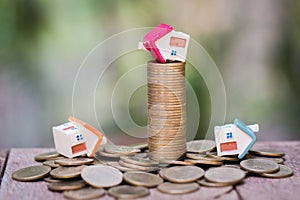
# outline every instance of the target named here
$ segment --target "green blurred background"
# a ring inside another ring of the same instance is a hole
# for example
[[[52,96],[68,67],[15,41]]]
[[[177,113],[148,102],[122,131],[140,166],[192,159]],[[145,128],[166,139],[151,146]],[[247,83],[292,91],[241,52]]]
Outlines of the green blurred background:
[[[295,140],[300,138],[298,131],[298,121],[300,117],[300,80],[298,76],[300,72],[300,1],[292,0],[233,0],[229,1],[215,0],[189,0],[183,1],[163,0],[89,0],[85,1],[61,0],[44,1],[38,0],[1,0],[0,6],[0,147],[53,147],[53,143],[51,127],[67,121],[67,117],[72,114],[72,92],[74,80],[79,66],[90,50],[110,36],[125,30],[142,27],[152,27],[162,23],[171,24],[175,30],[186,32],[204,47],[216,63],[223,77],[227,98],[227,109],[226,122],[231,123],[236,116],[248,124],[259,122],[261,130],[258,134],[258,140]],[[197,137],[203,138],[210,118],[210,103],[208,91],[200,75],[193,72],[193,68],[187,68],[187,78],[197,94],[200,110],[200,122]],[[142,87],[131,97],[130,106],[131,115],[136,124],[147,125],[146,97],[146,87]],[[108,113],[102,129],[105,134],[111,134],[121,143],[125,143],[122,132],[113,121],[112,115]],[[125,59],[114,62],[114,67],[109,68],[107,76],[115,77],[124,74],[130,67]],[[139,59],[150,60],[147,52],[135,54]],[[126,60],[136,59],[132,54]]]

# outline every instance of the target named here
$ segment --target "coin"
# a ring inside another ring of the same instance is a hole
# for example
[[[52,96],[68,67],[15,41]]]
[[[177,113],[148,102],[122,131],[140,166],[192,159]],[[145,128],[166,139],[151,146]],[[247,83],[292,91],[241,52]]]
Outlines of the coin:
[[[264,157],[258,156],[260,157],[253,157],[250,159],[264,159],[272,161],[277,163],[278,164],[283,164],[284,163],[284,159],[280,157]]]
[[[292,175],[293,175],[293,171],[290,167],[283,165],[280,164],[279,167],[280,167],[278,172],[272,173],[263,173],[259,175],[270,178],[283,178],[288,177]]]
[[[161,178],[162,177],[164,179],[165,179],[164,174],[167,169],[168,168],[163,168],[159,170],[159,174]]]
[[[215,161],[211,160],[207,160],[201,159],[203,160],[198,159],[198,160],[189,159],[185,159],[184,161],[189,162],[194,164],[207,165],[219,166],[223,164],[223,162]]]
[[[74,158],[72,159],[68,158],[64,158],[66,159],[55,160],[55,164],[56,163],[62,166],[74,166],[86,164],[92,163],[95,160],[92,158]]]
[[[144,152],[142,153],[138,153],[134,155],[135,157],[142,158],[147,158],[149,156],[148,153]]]
[[[81,200],[92,199],[99,198],[105,195],[105,190],[100,188],[84,187],[86,188],[77,189],[79,190],[74,190],[64,191],[64,197],[71,199]]]
[[[164,173],[164,178],[172,182],[179,183],[183,183],[192,182],[200,178],[204,175],[204,171],[202,168],[194,166],[174,166],[176,167],[171,167],[167,169]]]
[[[254,150],[253,150],[248,151],[252,154],[265,156],[274,157],[282,157],[286,154],[285,153],[279,150],[273,149],[256,149]]]
[[[163,183],[163,179],[156,175],[150,173],[137,171],[134,171],[130,172],[126,172],[124,175],[124,179],[126,182],[136,186],[153,187],[155,187],[160,184]]]
[[[125,162],[121,160],[120,159],[119,164],[122,166],[133,169],[137,170],[146,171],[157,171],[158,169],[158,167],[142,166],[130,163]]]
[[[127,146],[121,146],[111,145],[107,145],[104,147],[104,151],[108,153],[125,155],[135,153],[139,153],[141,150],[140,149]]]
[[[36,161],[44,161],[50,158],[52,158],[59,157],[60,155],[58,152],[54,151],[53,152],[49,152],[36,155],[35,158]]]
[[[193,141],[187,142],[186,147],[187,145],[187,151],[189,152],[198,153],[202,153],[211,151],[216,147],[215,142],[216,141],[210,140],[197,140]]]
[[[133,156],[121,156],[120,159],[125,162],[134,164],[144,166],[155,166],[159,164],[157,163],[159,162],[148,159],[140,158]]]
[[[163,183],[158,186],[158,190],[164,193],[173,194],[183,194],[193,192],[199,189],[199,185],[196,183],[180,183],[182,184],[166,182],[164,183]]]
[[[204,178],[208,181],[213,182],[229,184],[235,184],[240,182],[244,179],[245,175],[245,174],[242,170],[234,168],[228,167],[217,167],[215,168],[211,168],[205,172]]]
[[[270,173],[277,172],[279,169],[279,165],[276,163],[275,162],[263,159],[247,159],[249,160],[244,160],[240,162],[240,164],[241,168],[250,172],[262,174],[260,173]]]
[[[54,178],[50,176],[51,177],[47,177],[43,179],[44,181],[49,183],[56,182],[60,182],[63,180],[59,179],[54,179]]]
[[[83,165],[80,165],[82,166],[70,167],[59,167],[55,169],[53,169],[50,173],[50,175],[55,178],[62,179],[68,179],[72,178],[79,177],[81,173],[81,170],[85,168],[87,166]]]
[[[150,193],[148,189],[144,187],[138,187],[126,185],[123,185],[115,187],[109,189],[108,192],[109,195],[115,197],[115,198],[126,199],[131,199],[143,197],[149,195]]]
[[[47,160],[43,162],[43,166],[44,165],[48,166],[52,168],[56,168],[60,166],[59,164],[55,163],[55,160]]]
[[[215,152],[207,152],[207,157],[217,159],[223,161],[228,161],[237,162],[241,160],[235,155],[227,156],[217,156],[217,153]]]
[[[197,181],[199,185],[207,187],[227,187],[232,185],[234,184],[223,183],[213,182],[209,182],[204,179],[199,180]]]
[[[134,169],[126,167],[120,165],[119,162],[107,162],[106,164],[115,168],[123,172],[131,171],[135,170]]]
[[[214,157],[215,158],[210,157],[205,154],[188,153],[187,153],[186,156],[188,158],[190,158],[196,160],[203,160],[212,161],[219,162],[223,162],[223,159]]]
[[[120,171],[113,167],[104,165],[96,165],[92,166],[88,166],[83,169],[81,173],[81,178],[85,181],[90,185],[97,188],[105,188],[115,186],[121,183],[123,178],[123,174]]]
[[[41,179],[47,176],[51,170],[52,169],[48,166],[40,165],[36,166],[32,166],[21,169],[18,170],[13,173],[12,176],[13,179],[19,181],[33,181]]]
[[[164,163],[175,165],[178,165],[191,166],[196,164],[186,161],[173,160],[169,161],[165,160]]]
[[[103,151],[99,152],[99,155],[106,157],[113,158],[118,158],[123,155],[121,154],[112,153],[108,153],[106,152]],[[131,153],[134,154],[136,153]]]
[[[82,188],[86,186],[86,183],[82,180],[71,180],[73,181],[69,181],[53,182],[48,184],[48,189],[54,191],[61,191],[70,190],[74,190]]]

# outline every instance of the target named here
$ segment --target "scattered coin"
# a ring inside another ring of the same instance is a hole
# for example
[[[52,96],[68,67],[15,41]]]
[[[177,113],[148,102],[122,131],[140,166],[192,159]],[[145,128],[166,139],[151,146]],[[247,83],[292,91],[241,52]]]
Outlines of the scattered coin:
[[[95,160],[92,158],[77,158],[69,159],[71,158],[67,158],[63,159],[55,160],[55,164],[56,163],[62,166],[74,166],[88,164],[93,162]]]
[[[122,185],[120,186],[114,187],[109,189],[108,192],[108,194],[116,198],[125,199],[131,199],[143,197],[149,195],[150,193],[148,189],[144,187],[138,187],[126,185]]]
[[[217,156],[217,153],[215,152],[208,152],[207,155],[208,157],[223,161],[230,161],[237,162],[241,160],[236,156]]]
[[[264,159],[272,161],[277,163],[278,164],[283,164],[284,163],[284,159],[279,157],[254,157],[250,159]]]
[[[197,159],[199,160],[190,159],[186,159],[183,161],[189,162],[194,164],[207,165],[220,166],[224,163],[223,162],[208,160],[206,160],[202,159],[204,160]]]
[[[123,175],[120,171],[113,167],[104,165],[95,165],[93,166],[88,166],[83,169],[81,173],[81,178],[85,181],[90,185],[97,188],[102,188],[112,187],[117,185],[121,183],[123,179]]]
[[[154,167],[144,166],[137,165],[130,163],[125,162],[121,160],[119,162],[120,165],[125,167],[137,170],[146,171],[157,171],[158,169],[158,167]]]
[[[61,191],[70,190],[74,190],[82,188],[86,186],[86,183],[82,180],[71,180],[73,181],[69,181],[53,182],[48,184],[48,189],[54,191]]]
[[[126,167],[120,165],[119,162],[107,162],[106,164],[115,168],[123,172],[131,171],[135,170],[134,169]]]
[[[167,169],[168,168],[163,168],[159,170],[159,174],[161,178],[162,177],[164,179],[165,179],[164,174]]]
[[[147,158],[149,156],[148,153],[144,152],[142,153],[138,153],[134,155],[135,157],[142,158]]]
[[[191,166],[196,165],[193,163],[188,161],[184,161],[175,160],[171,161],[164,161],[165,163],[174,165],[178,165]]]
[[[183,194],[193,192],[199,189],[199,185],[195,183],[180,183],[182,184],[166,182],[164,183],[163,183],[158,186],[158,190],[164,193],[173,194]]]
[[[51,158],[59,157],[61,155],[55,151],[52,152],[49,152],[36,155],[35,158],[36,161],[44,161]]]
[[[279,169],[279,165],[276,163],[275,162],[263,159],[247,159],[249,160],[244,160],[240,162],[240,164],[241,168],[250,172],[262,174],[260,173],[270,173],[277,172]]]
[[[107,145],[104,147],[104,151],[108,153],[114,154],[129,155],[127,154],[139,153],[141,150],[137,148],[126,146],[121,146],[111,145]]]
[[[52,168],[56,168],[60,166],[59,164],[55,163],[55,160],[47,160],[43,162],[43,166],[44,165],[48,166]]]
[[[40,165],[36,166],[32,166],[21,169],[16,171],[12,174],[12,178],[15,180],[20,181],[33,181],[41,179],[47,176],[51,170],[52,169],[48,166]]]
[[[120,154],[113,153],[109,153],[102,151],[98,153],[100,154],[99,155],[106,157],[113,158],[118,158],[124,155]],[[135,153],[132,153],[133,156]]]
[[[126,182],[136,186],[153,187],[154,187],[162,183],[163,183],[163,179],[156,175],[150,173],[137,171],[134,171],[130,172],[126,172],[124,175],[124,179]]]
[[[59,179],[54,179],[54,178],[50,176],[51,177],[47,177],[43,179],[44,181],[50,183],[56,182],[60,182],[63,180]]]
[[[193,141],[187,142],[186,147],[187,147],[187,151],[190,152],[199,153],[203,153],[211,151],[214,149],[215,149],[216,145],[215,146],[215,141],[211,140],[197,140]]]
[[[85,187],[77,190],[72,190],[64,191],[64,197],[71,199],[80,200],[92,199],[99,198],[105,195],[105,190],[100,188]]]
[[[256,149],[254,150],[253,150],[248,151],[252,154],[265,156],[274,157],[282,157],[286,154],[285,153],[279,150],[273,149]]]
[[[235,184],[240,182],[244,179],[245,175],[245,174],[242,170],[234,168],[226,167],[218,167],[214,168],[211,168],[205,172],[205,173],[204,177],[207,181],[212,182],[227,184]]]
[[[172,182],[179,183],[185,183],[192,182],[200,178],[204,175],[204,171],[202,168],[194,166],[177,166],[173,167],[167,168],[165,172],[164,173],[164,178]]]
[[[87,166],[84,165],[80,165],[82,166],[70,167],[59,167],[55,169],[53,169],[50,173],[51,176],[55,178],[62,179],[68,179],[78,177],[80,176],[82,169],[83,169]]]
[[[227,187],[233,185],[233,184],[224,183],[210,182],[209,182],[204,178],[202,179],[197,181],[199,185],[207,187]]]
[[[144,166],[156,166],[160,163],[159,162],[148,159],[135,157],[136,156],[121,156],[120,159],[125,162],[134,164]]]
[[[283,165],[280,164],[279,166],[280,168],[278,172],[272,173],[263,173],[259,175],[270,178],[283,178],[288,177],[292,175],[293,175],[293,171],[290,167]]]

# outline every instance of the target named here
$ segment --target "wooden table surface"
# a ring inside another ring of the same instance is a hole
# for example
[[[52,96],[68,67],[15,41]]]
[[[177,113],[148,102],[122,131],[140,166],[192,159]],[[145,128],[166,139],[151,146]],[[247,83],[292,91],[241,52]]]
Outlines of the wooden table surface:
[[[198,191],[183,195],[170,195],[162,193],[155,189],[150,189],[150,195],[142,199],[144,200],[149,199],[162,199],[166,200],[185,199],[226,199],[230,200],[251,199],[255,200],[280,199],[300,199],[300,166],[300,141],[289,141],[285,142],[259,142],[255,144],[255,148],[270,148],[279,149],[285,152],[285,164],[294,170],[294,176],[282,179],[275,179],[259,177],[247,177],[243,183],[234,187],[215,188],[201,187]],[[54,200],[64,199],[61,193],[48,191],[47,187],[47,183],[41,181],[33,182],[19,182],[12,180],[11,176],[14,171],[28,166],[40,164],[34,160],[34,155],[52,150],[54,149],[12,149],[8,151],[4,149],[0,150],[0,163],[1,179],[0,198],[1,200],[12,199],[31,199],[56,199]],[[100,199],[114,199],[107,195]]]

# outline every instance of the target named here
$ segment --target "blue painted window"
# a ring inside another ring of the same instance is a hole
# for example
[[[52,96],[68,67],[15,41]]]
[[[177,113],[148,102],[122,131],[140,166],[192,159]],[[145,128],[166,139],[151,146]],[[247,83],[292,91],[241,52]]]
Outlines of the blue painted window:
[[[171,56],[176,56],[177,52],[174,50],[171,51]]]
[[[232,139],[232,132],[230,132],[225,135],[227,135],[227,139]]]
[[[78,141],[83,140],[83,137],[81,133],[80,135],[76,135],[77,142]]]

